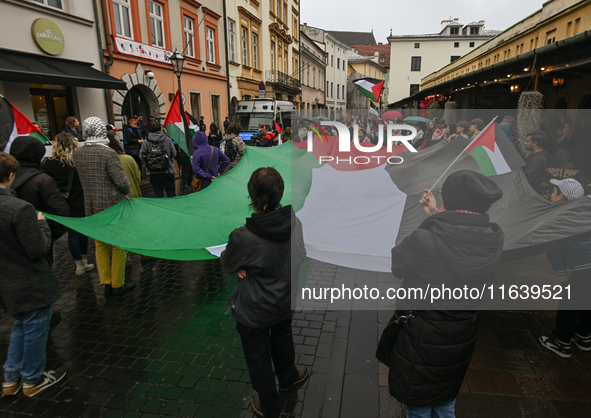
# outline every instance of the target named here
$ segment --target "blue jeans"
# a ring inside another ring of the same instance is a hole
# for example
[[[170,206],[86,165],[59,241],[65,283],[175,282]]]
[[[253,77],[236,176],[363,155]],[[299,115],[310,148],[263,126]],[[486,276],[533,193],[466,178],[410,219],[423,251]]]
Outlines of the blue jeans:
[[[447,404],[429,407],[415,407],[407,406],[407,418],[455,418],[455,404],[456,400],[454,399],[453,401]]]
[[[23,377],[24,383],[31,384],[35,384],[40,378],[45,370],[46,360],[46,346],[50,323],[52,309],[52,305],[47,306],[36,310],[12,315],[16,321],[13,328],[7,355],[7,359],[4,365],[4,376],[6,382],[15,382],[19,380],[19,376]]]

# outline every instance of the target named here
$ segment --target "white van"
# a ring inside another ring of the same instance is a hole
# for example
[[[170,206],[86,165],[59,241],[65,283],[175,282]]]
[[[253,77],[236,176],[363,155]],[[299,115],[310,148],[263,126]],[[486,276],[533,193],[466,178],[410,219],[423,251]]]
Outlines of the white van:
[[[259,131],[258,125],[262,123],[271,127],[271,129],[275,129],[273,121],[275,121],[284,129],[291,125],[291,113],[296,109],[293,103],[286,101],[280,101],[272,99],[256,99],[252,100],[240,102],[231,122],[239,123],[244,131],[239,135],[248,146],[254,144],[251,137]]]

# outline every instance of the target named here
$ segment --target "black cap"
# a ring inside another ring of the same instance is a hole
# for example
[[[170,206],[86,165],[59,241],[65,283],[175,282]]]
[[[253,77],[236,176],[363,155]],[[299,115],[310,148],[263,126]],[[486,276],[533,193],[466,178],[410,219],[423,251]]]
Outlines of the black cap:
[[[494,181],[480,173],[470,170],[461,170],[450,175],[443,184],[442,191],[443,204],[446,210],[466,210],[480,213],[484,213],[489,209],[491,205],[502,197],[503,193],[500,187]]]
[[[137,113],[137,116],[142,116],[143,118],[143,113]]]

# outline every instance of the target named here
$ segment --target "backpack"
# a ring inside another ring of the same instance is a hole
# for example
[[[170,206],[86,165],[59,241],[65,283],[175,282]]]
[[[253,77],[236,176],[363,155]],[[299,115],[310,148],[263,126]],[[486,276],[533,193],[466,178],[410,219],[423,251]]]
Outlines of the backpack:
[[[147,144],[145,153],[145,157],[146,167],[152,172],[160,172],[165,171],[168,167],[169,158],[164,145],[164,142],[158,142],[147,140]]]
[[[229,137],[223,140],[224,148],[224,152],[225,154],[231,161],[235,159],[239,152],[238,147],[233,140],[233,138]]]

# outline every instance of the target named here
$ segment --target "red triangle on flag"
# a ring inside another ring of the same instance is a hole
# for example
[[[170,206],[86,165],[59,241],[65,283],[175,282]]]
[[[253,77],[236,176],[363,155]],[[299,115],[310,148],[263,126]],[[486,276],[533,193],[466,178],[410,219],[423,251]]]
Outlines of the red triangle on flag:
[[[488,148],[493,152],[495,152],[495,123],[491,123],[488,128],[483,131],[479,133],[478,137],[467,147],[465,151],[468,152],[472,150],[478,146],[482,146]]]
[[[375,99],[375,101],[379,101],[380,96],[383,89],[383,88],[385,81],[381,81],[373,86],[372,89]]]

